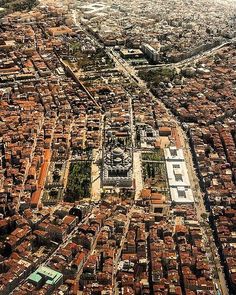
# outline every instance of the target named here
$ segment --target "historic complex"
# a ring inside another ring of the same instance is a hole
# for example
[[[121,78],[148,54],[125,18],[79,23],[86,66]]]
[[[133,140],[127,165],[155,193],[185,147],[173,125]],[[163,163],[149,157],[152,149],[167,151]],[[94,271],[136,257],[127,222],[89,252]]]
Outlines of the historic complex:
[[[0,0],[0,295],[236,295],[236,31],[236,0],[145,0],[105,0],[101,1],[53,0]]]

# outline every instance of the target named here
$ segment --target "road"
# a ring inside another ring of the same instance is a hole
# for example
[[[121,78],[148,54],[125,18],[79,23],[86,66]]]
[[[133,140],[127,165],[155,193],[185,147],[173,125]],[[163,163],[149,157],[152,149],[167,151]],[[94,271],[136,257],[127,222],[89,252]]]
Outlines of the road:
[[[116,275],[118,270],[118,266],[119,262],[123,247],[124,247],[124,242],[125,244],[127,234],[129,229],[130,221],[135,208],[134,204],[130,209],[127,215],[127,220],[124,231],[123,230],[123,235],[120,244],[119,249],[117,250],[115,259],[113,263],[113,289],[114,287],[113,292],[114,295],[118,295],[119,293],[116,284]]]
[[[191,63],[197,61],[202,58],[213,54],[221,48],[228,45],[233,44],[231,43],[236,42],[236,38],[234,38],[217,46],[208,50],[201,52],[201,53],[185,59],[175,63],[162,64],[152,65],[136,66],[135,68],[136,70],[147,69],[153,69],[163,67],[178,67],[190,64]]]
[[[50,255],[44,262],[42,265],[47,265],[52,258],[57,252],[68,244],[72,239],[72,237],[78,233],[78,227],[85,223],[89,223],[88,222],[90,215],[91,214],[87,214],[75,227],[71,232],[67,235],[66,240],[65,240],[60,244],[58,246]]]
[[[93,157],[91,168],[91,200],[94,202],[96,202],[100,200],[101,194],[101,181],[100,168],[98,164],[98,158],[102,157],[101,156],[101,152],[100,149],[93,149]]]
[[[195,207],[197,214],[198,219],[200,222],[204,222],[204,226],[202,227],[205,241],[207,246],[209,244],[209,254],[213,261],[213,266],[218,274],[218,279],[215,279],[216,283],[221,288],[222,294],[226,295],[229,294],[224,274],[221,267],[220,258],[216,246],[214,242],[212,232],[208,220],[203,220],[202,216],[204,215],[208,216],[209,215],[205,207],[203,198],[201,190],[200,191],[199,181],[197,177],[193,162],[191,151],[189,144],[188,138],[186,134],[183,130],[177,121],[177,129],[180,136],[180,141],[184,151],[184,155],[190,181],[193,192],[195,199]]]
[[[105,117],[103,113],[101,116],[101,122],[99,131],[100,135],[100,141],[99,146],[97,149],[93,150],[93,154],[91,178],[91,186],[92,184],[91,191],[91,195],[92,201],[96,202],[100,200],[101,196],[102,177],[101,172],[101,164],[99,163],[102,158],[103,140],[104,124]]]
[[[143,69],[153,69],[163,67],[180,67],[186,65],[187,65],[204,57],[209,56],[213,54],[218,50],[223,47],[231,44],[235,42],[236,42],[236,37],[234,38],[233,38],[228,41],[223,42],[223,43],[212,48],[204,51],[198,54],[193,55],[193,56],[180,61],[175,63],[171,63],[152,65],[146,65],[133,67],[129,65],[126,61],[122,59],[121,63],[118,58],[115,56],[114,51],[112,47],[106,47],[106,53],[107,53],[109,57],[111,53],[114,57],[112,58],[115,62],[117,65],[117,62],[120,63],[121,68],[125,62],[129,67],[128,73],[135,78],[136,74],[137,71]],[[72,17],[73,21],[76,26],[81,26],[81,24],[78,19],[78,13],[74,8],[72,11],[71,9]],[[93,39],[99,44],[101,45],[101,42],[94,38],[94,36],[89,36]],[[87,28],[82,28],[86,31],[87,31]]]
[[[88,251],[87,256],[84,263],[83,262],[83,266],[79,272],[77,273],[76,278],[76,282],[79,283],[80,278],[83,272],[83,268],[85,264],[86,264],[90,257],[90,256],[94,254],[96,250],[97,242],[99,236],[103,228],[104,227],[101,227],[98,233],[97,233],[91,248],[89,252]],[[78,292],[82,294],[84,293],[82,292]]]
[[[137,200],[139,198],[141,191],[143,188],[142,168],[142,164],[141,159],[142,154],[141,151],[134,151],[133,154],[133,173],[135,176],[135,200]]]
[[[177,119],[175,118],[162,102],[153,95],[148,88],[145,82],[139,78],[132,67],[127,63],[120,60],[110,48],[106,49],[107,53],[113,60],[117,66],[125,75],[130,77],[137,86],[141,88],[152,97],[153,101],[157,101],[166,111],[170,117],[170,121],[172,121],[177,127],[178,134],[180,135],[180,141],[183,148],[187,167],[191,185],[194,194],[195,200],[195,206],[197,214],[198,220],[201,221],[202,219],[202,214],[206,212],[204,202],[200,188],[198,179],[194,168],[191,151],[188,142],[188,138]],[[223,294],[225,295],[229,294],[224,274],[221,268],[220,261],[214,242],[209,240],[209,235],[206,231],[210,229],[209,224],[207,228],[203,228],[204,235],[206,239],[206,244],[211,245],[210,248],[211,255],[214,265],[213,265],[218,275],[218,279],[214,279],[220,288]],[[226,45],[222,45],[217,48],[217,50],[222,47]],[[137,174],[137,169],[135,169],[135,170]]]

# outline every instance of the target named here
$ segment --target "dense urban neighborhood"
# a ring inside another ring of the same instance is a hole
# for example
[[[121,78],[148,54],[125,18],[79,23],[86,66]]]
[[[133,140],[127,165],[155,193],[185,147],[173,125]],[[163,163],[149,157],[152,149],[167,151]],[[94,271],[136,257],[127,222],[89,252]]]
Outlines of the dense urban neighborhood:
[[[89,1],[63,0],[19,1],[0,1],[0,295],[64,295],[74,294],[97,295],[236,295],[236,2],[232,0],[183,0]]]

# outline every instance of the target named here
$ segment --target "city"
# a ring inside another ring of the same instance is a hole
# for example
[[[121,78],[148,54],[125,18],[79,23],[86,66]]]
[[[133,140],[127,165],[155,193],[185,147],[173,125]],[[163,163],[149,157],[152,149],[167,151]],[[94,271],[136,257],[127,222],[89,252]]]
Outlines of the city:
[[[0,275],[0,295],[51,295],[75,294],[96,295],[158,295],[163,294],[176,295],[227,295],[236,294],[236,23],[236,4],[234,0],[164,1],[158,0],[142,1],[105,0],[101,2],[92,1],[61,0],[21,1],[0,1]]]

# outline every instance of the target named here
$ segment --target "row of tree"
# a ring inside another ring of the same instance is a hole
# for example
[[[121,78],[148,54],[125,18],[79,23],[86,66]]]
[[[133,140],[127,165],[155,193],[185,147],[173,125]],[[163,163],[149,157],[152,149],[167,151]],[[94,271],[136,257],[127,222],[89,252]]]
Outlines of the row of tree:
[[[72,202],[83,198],[90,197],[91,174],[91,162],[89,161],[80,161],[77,163],[71,164],[68,181],[67,188],[66,197],[67,201],[72,201]]]

